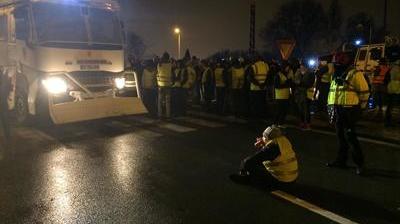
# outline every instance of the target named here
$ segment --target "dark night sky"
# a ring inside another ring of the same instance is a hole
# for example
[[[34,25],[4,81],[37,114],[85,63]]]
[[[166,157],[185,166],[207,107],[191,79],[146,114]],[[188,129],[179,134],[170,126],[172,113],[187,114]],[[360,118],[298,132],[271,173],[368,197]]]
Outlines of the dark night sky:
[[[177,53],[177,39],[173,32],[173,27],[177,25],[182,28],[182,41],[183,49],[189,48],[193,54],[202,57],[206,56],[220,49],[248,49],[248,17],[248,0],[131,0],[122,0],[123,14],[127,23],[128,29],[133,30],[143,38],[148,48],[147,55],[156,54],[160,54],[166,50],[176,57]],[[375,16],[375,23],[381,26],[383,18],[383,0],[340,0],[343,10],[343,15],[346,16],[362,11],[369,13]],[[257,0],[257,29],[259,30],[267,21],[271,19],[282,3],[290,0]],[[400,0],[389,0],[389,10],[388,14],[389,30],[398,35],[400,34]],[[329,0],[316,0],[323,3],[326,8],[331,1]],[[262,48],[262,43],[257,40],[257,47]]]

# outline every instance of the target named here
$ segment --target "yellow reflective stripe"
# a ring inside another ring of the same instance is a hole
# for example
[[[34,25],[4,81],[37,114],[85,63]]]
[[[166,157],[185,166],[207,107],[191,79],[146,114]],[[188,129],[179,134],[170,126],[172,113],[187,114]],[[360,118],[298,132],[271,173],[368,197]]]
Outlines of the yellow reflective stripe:
[[[273,162],[268,161],[264,162],[267,164],[265,165],[272,166],[279,166],[284,165],[297,161],[296,157],[291,157],[293,158],[290,158],[286,160]]]
[[[298,173],[298,172],[297,168],[296,170],[288,171],[280,171],[268,170],[271,174],[279,176],[285,176],[294,175]]]

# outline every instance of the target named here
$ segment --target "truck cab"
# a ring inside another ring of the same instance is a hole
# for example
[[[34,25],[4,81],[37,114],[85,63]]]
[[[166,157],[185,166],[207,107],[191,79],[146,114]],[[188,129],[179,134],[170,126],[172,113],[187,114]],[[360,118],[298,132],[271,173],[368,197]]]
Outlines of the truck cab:
[[[124,59],[125,47],[123,27],[118,15],[119,5],[115,0],[91,0],[87,1],[71,0],[64,1],[54,0],[10,0],[0,3],[0,66],[4,74],[12,78],[13,90],[9,97],[9,106],[14,112],[18,122],[23,124],[31,115],[48,114],[53,123],[59,124],[110,117],[134,114],[147,113],[138,93],[133,97],[123,97],[123,92],[126,84]],[[136,92],[140,92],[135,84]]]

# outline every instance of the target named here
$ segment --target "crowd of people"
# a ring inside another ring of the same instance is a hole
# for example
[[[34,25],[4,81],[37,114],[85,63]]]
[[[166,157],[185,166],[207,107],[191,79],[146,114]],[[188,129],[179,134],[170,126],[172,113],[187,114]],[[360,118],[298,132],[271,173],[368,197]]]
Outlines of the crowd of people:
[[[169,118],[175,116],[182,116],[186,114],[186,108],[188,104],[194,104],[201,105],[205,111],[221,114],[232,114],[238,117],[259,118],[272,118],[274,125],[285,126],[286,118],[288,112],[296,114],[299,120],[299,125],[302,129],[309,130],[311,122],[311,114],[319,114],[323,117],[327,115],[328,96],[335,70],[334,65],[331,61],[321,61],[315,67],[309,66],[306,62],[299,60],[284,61],[279,63],[273,60],[268,62],[264,61],[262,57],[257,55],[251,58],[222,58],[210,60],[200,60],[195,57],[176,60],[171,58],[167,52],[161,57],[135,64],[135,70],[141,78],[143,100],[150,113],[161,118]],[[369,102],[374,102],[380,112],[382,111],[384,98],[387,93],[387,107],[385,119],[385,125],[392,126],[392,119],[391,112],[399,95],[400,88],[394,84],[398,78],[399,68],[399,61],[391,64],[381,59],[381,63],[376,69],[373,75],[367,78],[374,101]]]
[[[339,144],[337,158],[332,162],[326,163],[328,167],[342,168],[347,166],[348,150],[352,149],[352,156],[357,168],[357,174],[363,174],[364,166],[364,156],[357,138],[356,127],[362,111],[376,103],[378,112],[382,112],[385,95],[387,95],[387,107],[384,121],[387,126],[393,125],[391,113],[396,101],[400,100],[400,59],[393,63],[389,63],[384,59],[380,59],[380,64],[375,67],[372,73],[357,70],[353,65],[354,63],[350,56],[344,53],[335,54],[330,61],[321,61],[313,67],[301,60],[283,61],[279,63],[275,61],[265,62],[262,57],[256,54],[251,58],[222,58],[211,60],[199,60],[195,57],[178,60],[171,59],[167,52],[159,59],[149,60],[135,66],[135,70],[139,75],[143,91],[143,100],[152,115],[167,119],[176,116],[184,116],[188,105],[193,104],[201,105],[204,110],[224,115],[229,113],[238,117],[259,118],[267,118],[271,120],[274,127],[281,128],[285,126],[287,113],[293,112],[297,115],[300,129],[311,130],[311,114],[321,113],[335,126]]]

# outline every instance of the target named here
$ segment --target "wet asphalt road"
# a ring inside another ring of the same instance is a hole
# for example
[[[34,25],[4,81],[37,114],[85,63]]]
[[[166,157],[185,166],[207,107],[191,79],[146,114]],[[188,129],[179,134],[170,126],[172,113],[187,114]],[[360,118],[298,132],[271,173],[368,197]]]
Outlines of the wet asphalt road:
[[[161,122],[142,117],[110,119],[48,128],[16,128],[12,146],[7,153],[1,152],[0,159],[0,223],[336,223],[330,220],[274,196],[267,189],[236,185],[229,180],[229,175],[236,171],[241,159],[253,151],[251,146],[255,137],[265,128],[263,124],[239,123],[222,118],[187,118],[165,122]],[[366,177],[355,176],[355,169],[341,170],[325,168],[324,163],[334,158],[336,150],[335,136],[288,128],[286,131],[298,154],[301,172],[298,183],[286,192],[358,223],[400,223],[400,147],[363,142],[368,168]]]

